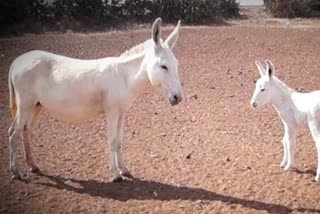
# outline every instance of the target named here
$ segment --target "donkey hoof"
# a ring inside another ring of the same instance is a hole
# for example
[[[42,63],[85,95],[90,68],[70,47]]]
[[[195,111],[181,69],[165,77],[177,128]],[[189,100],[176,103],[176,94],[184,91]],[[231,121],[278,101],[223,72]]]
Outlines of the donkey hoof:
[[[284,167],[284,171],[289,171],[292,167],[289,165],[288,165]]]
[[[112,182],[114,183],[118,183],[123,181],[123,178],[120,176],[116,176],[118,177],[113,178]]]
[[[31,167],[30,168],[30,172],[33,173],[39,173],[40,172],[40,168],[36,165],[35,165]]]
[[[127,178],[134,179],[134,176],[128,171],[124,171],[120,173],[122,174],[121,175]]]
[[[283,168],[285,167],[287,163],[283,161],[282,163],[281,161],[280,167]]]
[[[22,175],[19,173],[14,173],[11,177],[12,180],[22,180]]]

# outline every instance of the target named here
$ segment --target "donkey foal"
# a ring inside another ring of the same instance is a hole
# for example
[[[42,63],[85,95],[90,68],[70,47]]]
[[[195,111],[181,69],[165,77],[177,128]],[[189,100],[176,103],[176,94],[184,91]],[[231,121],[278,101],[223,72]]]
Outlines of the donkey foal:
[[[274,76],[274,66],[270,60],[265,60],[266,66],[266,70],[260,62],[256,61],[256,65],[260,74],[260,78],[257,80],[251,103],[252,107],[255,108],[270,103],[272,104],[278,113],[283,123],[285,133],[282,141],[284,149],[283,155],[283,159],[280,165],[286,171],[293,167],[294,163],[294,155],[295,143],[296,127],[301,126],[308,127],[316,144],[318,160],[317,172],[315,180],[320,183],[320,91],[316,91],[308,93],[300,93],[290,88],[284,83]]]

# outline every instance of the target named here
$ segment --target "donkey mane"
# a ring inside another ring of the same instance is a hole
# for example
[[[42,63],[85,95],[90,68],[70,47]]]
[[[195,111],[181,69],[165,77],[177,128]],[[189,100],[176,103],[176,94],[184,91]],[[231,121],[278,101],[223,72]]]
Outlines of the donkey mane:
[[[151,43],[152,39],[149,39],[145,41],[127,50],[120,55],[120,57],[126,57],[131,56],[135,54],[139,53],[145,50]]]
[[[292,92],[297,92],[295,90],[290,87],[282,81],[276,77],[274,76],[272,77],[275,81],[277,85],[278,83],[278,87],[279,86],[286,89],[287,91]]]

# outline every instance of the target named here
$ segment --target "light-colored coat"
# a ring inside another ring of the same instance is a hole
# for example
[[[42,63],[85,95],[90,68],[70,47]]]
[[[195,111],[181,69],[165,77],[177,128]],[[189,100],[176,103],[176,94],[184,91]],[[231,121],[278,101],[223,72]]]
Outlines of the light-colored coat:
[[[31,51],[20,56],[12,63],[9,74],[10,105],[14,121],[9,130],[10,156],[10,168],[15,178],[22,178],[16,162],[16,138],[22,133],[26,161],[33,172],[39,169],[33,160],[30,149],[29,132],[32,126],[36,125],[44,108],[47,112],[54,117],[67,122],[82,122],[90,120],[102,114],[106,114],[108,127],[108,138],[110,142],[110,164],[114,177],[114,181],[122,181],[122,176],[132,177],[122,160],[121,149],[124,121],[124,114],[130,106],[133,98],[143,89],[146,84],[150,83],[155,87],[161,87],[166,93],[172,106],[178,104],[182,98],[181,86],[178,73],[178,63],[171,49],[175,45],[180,29],[180,22],[165,42],[162,42],[160,29],[161,19],[159,18],[153,23],[151,39],[135,47],[118,57],[111,57],[93,60],[84,60],[67,57],[43,51]]]
[[[279,114],[283,124],[285,133],[282,141],[284,149],[283,159],[280,165],[286,171],[290,169],[294,166],[294,153],[296,137],[296,129],[300,126],[307,128],[309,128],[316,145],[318,158],[318,165],[315,180],[319,182],[320,180],[320,91],[316,91],[308,93],[300,93],[290,88],[284,83],[274,76],[274,67],[270,60],[266,60],[266,69],[258,62],[256,62],[261,78],[256,83],[256,87],[250,104],[255,108],[266,104],[271,103]]]

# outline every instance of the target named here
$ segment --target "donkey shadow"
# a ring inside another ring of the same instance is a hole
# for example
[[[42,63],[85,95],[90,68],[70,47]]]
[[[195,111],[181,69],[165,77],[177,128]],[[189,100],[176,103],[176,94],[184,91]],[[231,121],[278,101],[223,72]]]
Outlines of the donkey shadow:
[[[316,171],[314,170],[309,170],[311,169],[305,170],[301,170],[296,168],[294,169],[293,170],[293,171],[299,174],[305,174],[315,176],[316,175]]]
[[[137,179],[129,180],[119,183],[106,182],[94,180],[81,180],[69,178],[65,178],[58,176],[54,176],[42,174],[42,176],[48,178],[50,182],[37,182],[36,184],[58,189],[61,190],[65,190],[75,192],[81,194],[86,194],[95,197],[107,198],[122,201],[127,201],[131,199],[138,200],[157,200],[161,201],[182,200],[196,201],[200,200],[207,201],[219,201],[230,205],[234,204],[261,211],[265,211],[269,213],[290,213],[294,211],[313,213],[320,213],[319,209],[300,208],[292,209],[280,204],[271,203],[260,201],[244,199],[212,192],[204,189],[198,188],[176,186],[155,181],[150,181]]]

